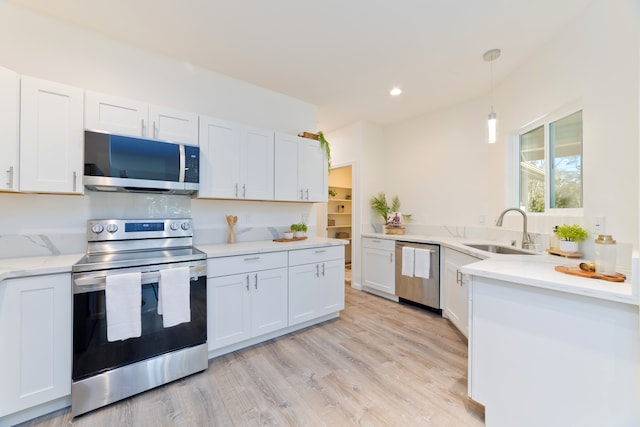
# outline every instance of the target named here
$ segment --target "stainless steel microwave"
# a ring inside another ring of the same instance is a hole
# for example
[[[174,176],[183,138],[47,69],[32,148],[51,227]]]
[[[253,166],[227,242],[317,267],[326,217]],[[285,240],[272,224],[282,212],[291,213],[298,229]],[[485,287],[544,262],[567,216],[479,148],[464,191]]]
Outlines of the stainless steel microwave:
[[[194,194],[199,189],[199,147],[181,144],[89,131],[85,131],[84,174],[84,184],[86,188],[96,191],[116,191],[173,194]]]

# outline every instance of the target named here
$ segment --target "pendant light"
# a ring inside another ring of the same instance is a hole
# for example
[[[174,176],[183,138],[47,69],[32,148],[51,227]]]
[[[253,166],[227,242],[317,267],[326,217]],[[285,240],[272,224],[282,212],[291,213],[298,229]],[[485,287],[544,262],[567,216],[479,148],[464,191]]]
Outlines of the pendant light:
[[[497,138],[497,126],[496,115],[493,109],[493,61],[499,58],[501,53],[501,49],[492,49],[484,53],[483,57],[485,61],[490,62],[491,76],[491,87],[490,91],[491,103],[491,111],[488,117],[488,143],[495,143]]]

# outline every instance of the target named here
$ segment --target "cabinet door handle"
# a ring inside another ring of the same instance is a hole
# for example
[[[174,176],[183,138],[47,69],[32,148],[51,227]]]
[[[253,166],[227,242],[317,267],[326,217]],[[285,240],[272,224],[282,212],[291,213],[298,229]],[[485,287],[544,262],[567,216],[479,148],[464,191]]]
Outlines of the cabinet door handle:
[[[309,190],[308,188],[304,191],[306,191],[306,200],[309,200]]]
[[[460,270],[456,270],[456,283],[462,285],[462,274]]]
[[[390,262],[393,263],[393,253],[388,254],[390,255]]]
[[[238,183],[236,183],[235,186],[235,196],[237,199],[238,195]]]
[[[152,123],[152,131],[153,139],[157,139],[157,131],[156,127],[156,123],[155,119]]]
[[[73,192],[76,192],[77,190],[77,172],[74,171],[73,174]]]
[[[300,200],[303,200],[304,199],[303,194],[304,190],[302,189],[300,189]]]
[[[322,263],[322,275],[324,278],[325,274],[325,263]]]
[[[255,282],[254,286],[257,291],[258,287],[258,275],[256,272],[255,277]]]
[[[316,277],[320,277],[319,268],[319,264],[316,264]]]
[[[249,291],[250,289],[249,278],[249,274],[247,274],[246,277],[246,290]]]
[[[246,184],[243,184],[243,198],[246,198]]]
[[[145,135],[145,120],[143,119],[141,119],[141,124],[140,135],[144,137]]]
[[[13,189],[13,179],[14,167],[12,166],[11,165],[7,171],[7,185],[9,189]]]

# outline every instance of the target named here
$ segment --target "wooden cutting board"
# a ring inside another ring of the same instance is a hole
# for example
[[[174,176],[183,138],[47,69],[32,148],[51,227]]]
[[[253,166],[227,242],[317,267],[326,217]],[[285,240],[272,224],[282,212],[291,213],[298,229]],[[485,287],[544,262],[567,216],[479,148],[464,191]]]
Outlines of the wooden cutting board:
[[[307,239],[307,236],[303,236],[305,237],[297,237],[299,238],[294,237],[290,239],[281,238],[275,239],[272,240],[275,242],[290,242],[303,240]]]
[[[614,282],[623,282],[626,280],[626,276],[624,274],[618,273],[612,276],[605,275],[594,272],[583,271],[579,267],[575,266],[556,266],[555,270],[562,273],[583,277],[587,278],[591,278],[604,280]]]

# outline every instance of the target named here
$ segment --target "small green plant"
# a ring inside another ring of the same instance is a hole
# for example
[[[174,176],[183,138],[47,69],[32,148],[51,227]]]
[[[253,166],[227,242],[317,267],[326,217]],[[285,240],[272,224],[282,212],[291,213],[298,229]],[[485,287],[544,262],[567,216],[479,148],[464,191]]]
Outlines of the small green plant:
[[[337,195],[337,192],[334,190],[333,189],[329,189],[328,192],[329,196],[334,197]]]
[[[304,223],[295,223],[290,226],[290,230],[294,232],[298,231],[303,232],[307,232],[307,225]]]
[[[584,241],[588,236],[588,231],[576,224],[572,225],[563,224],[562,226],[558,226],[554,231],[555,235],[561,240],[569,241],[580,242]]]

